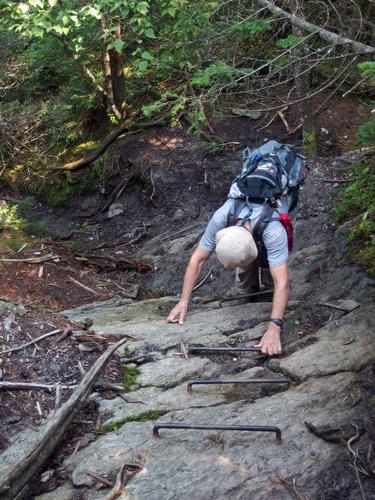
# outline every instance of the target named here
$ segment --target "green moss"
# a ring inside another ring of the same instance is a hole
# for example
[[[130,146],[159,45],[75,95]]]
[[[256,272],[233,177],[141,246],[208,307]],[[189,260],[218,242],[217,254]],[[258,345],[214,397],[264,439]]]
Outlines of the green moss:
[[[211,156],[211,157],[220,155],[225,151],[225,147],[224,143],[220,142],[213,141],[209,142],[205,142],[201,148],[203,152],[206,156]]]
[[[353,167],[351,174],[353,178],[353,182],[339,193],[335,201],[333,210],[338,223],[342,223],[353,219],[357,216],[361,216],[359,221],[353,224],[349,235],[348,246],[348,255],[351,261],[357,264],[365,270],[371,275],[375,276],[375,186],[374,165],[367,163],[368,164],[357,165]]]
[[[303,150],[305,155],[315,155],[317,152],[317,144],[316,139],[315,130],[310,130],[312,131],[303,131]]]
[[[366,218],[359,223],[353,226],[349,235],[348,248],[348,254],[351,260],[367,271],[370,275],[375,276],[375,209],[371,213],[367,213]]]
[[[133,388],[136,383],[137,378],[138,374],[138,369],[135,367],[130,366],[126,364],[122,366],[123,378],[123,384],[122,384],[126,392],[130,392]]]
[[[143,422],[155,420],[172,410],[149,410],[149,411],[136,415],[129,416],[111,423],[104,425],[101,431],[105,433],[111,431],[116,430],[121,427],[125,424],[129,422]]]
[[[360,165],[354,165],[349,175],[353,178],[353,182],[345,188],[341,190],[336,198],[333,210],[338,223],[342,223],[353,218],[358,215],[363,213],[368,209],[375,207],[375,178],[374,165],[370,163],[365,163]]]

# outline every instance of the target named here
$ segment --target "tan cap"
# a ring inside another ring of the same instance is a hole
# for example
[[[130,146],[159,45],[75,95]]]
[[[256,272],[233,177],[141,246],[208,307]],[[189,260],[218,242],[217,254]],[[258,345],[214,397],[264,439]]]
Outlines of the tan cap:
[[[236,267],[247,267],[257,258],[258,252],[255,242],[250,232],[242,226],[232,226],[221,230],[216,235],[216,254],[218,259],[226,268],[233,269]]]

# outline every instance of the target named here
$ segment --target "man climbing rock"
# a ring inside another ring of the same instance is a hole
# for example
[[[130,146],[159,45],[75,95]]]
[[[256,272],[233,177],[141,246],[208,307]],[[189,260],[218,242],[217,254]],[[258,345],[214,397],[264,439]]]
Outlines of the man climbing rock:
[[[288,300],[289,289],[288,270],[288,252],[292,249],[293,237],[293,230],[290,216],[294,214],[297,206],[299,185],[305,181],[307,174],[302,157],[288,147],[276,141],[270,141],[259,148],[252,151],[246,148],[243,153],[244,164],[241,173],[232,184],[227,200],[214,214],[210,220],[204,233],[187,266],[180,300],[168,315],[168,322],[183,324],[187,314],[190,297],[203,265],[214,251],[220,262],[227,268],[236,269],[236,286],[246,293],[259,291],[260,281],[265,288],[274,288],[271,316],[266,330],[258,345],[264,354],[271,356],[280,354],[282,350],[280,337],[283,324],[283,319]]]
[[[197,247],[191,257],[186,270],[181,298],[177,305],[172,309],[168,317],[168,322],[183,324],[188,310],[188,305],[193,288],[199,276],[202,266],[208,259],[212,252],[216,251],[217,259],[227,268],[236,269],[236,285],[242,291],[249,293],[259,291],[259,269],[261,273],[261,282],[267,288],[274,288],[274,293],[270,320],[266,331],[257,347],[261,347],[263,353],[271,356],[281,354],[281,342],[280,337],[285,309],[287,304],[289,287],[288,280],[288,241],[286,232],[280,221],[276,219],[266,224],[262,234],[258,252],[257,246],[252,235],[253,229],[259,227],[259,220],[264,209],[263,205],[247,204],[240,212],[233,227],[228,225],[228,221],[236,203],[235,199],[229,198],[213,215]]]

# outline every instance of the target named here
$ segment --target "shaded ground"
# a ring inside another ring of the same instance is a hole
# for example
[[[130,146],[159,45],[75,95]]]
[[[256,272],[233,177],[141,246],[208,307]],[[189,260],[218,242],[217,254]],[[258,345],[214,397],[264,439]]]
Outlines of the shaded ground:
[[[188,256],[211,213],[224,199],[231,181],[240,169],[240,153],[243,145],[260,143],[263,139],[274,137],[286,140],[285,125],[276,117],[268,128],[258,131],[273,117],[264,117],[260,124],[244,118],[229,117],[223,122],[214,123],[215,129],[228,145],[226,151],[217,156],[209,155],[205,144],[184,131],[162,127],[114,144],[109,159],[114,175],[110,180],[106,193],[77,198],[69,208],[48,210],[36,203],[31,210],[49,223],[50,233],[61,238],[58,242],[33,241],[21,252],[8,252],[4,257],[17,259],[44,256],[49,253],[59,257],[59,262],[48,261],[39,264],[15,263],[3,264],[0,286],[0,300],[19,304],[10,331],[5,328],[11,312],[3,311],[1,338],[7,348],[14,347],[55,328],[82,331],[83,325],[71,323],[54,312],[109,298],[123,299],[136,296],[139,287],[138,298],[153,297],[179,292]],[[91,340],[80,341],[70,335],[56,344],[55,337],[41,341],[38,348],[30,347],[5,357],[1,367],[3,380],[73,383],[81,377],[78,367],[78,360],[88,369],[109,340],[90,339],[98,345],[92,352],[81,351],[78,346]],[[333,193],[344,184],[345,174],[330,170],[330,161],[308,159],[312,174],[301,195],[301,209],[297,225],[296,251],[314,243],[320,244],[332,237],[334,226],[329,214]],[[1,394],[3,414],[1,431],[9,437],[0,444],[6,448],[11,437],[23,427],[36,424],[54,407],[54,395],[49,393],[8,391]],[[347,148],[361,119],[357,102],[348,100],[330,106],[319,117],[319,149],[321,153],[338,155]],[[335,321],[341,313],[317,305],[305,314],[302,307],[288,318],[288,340],[285,351],[287,355],[315,341],[312,334],[328,321]],[[79,418],[87,423],[76,423],[70,428],[69,436],[48,466],[58,470],[64,457],[87,445],[100,427],[92,404]],[[200,291],[203,295],[220,295],[233,278],[212,261],[215,267],[208,282]],[[34,492],[50,491],[66,477],[62,469],[52,480],[35,484]],[[121,383],[122,375],[119,362],[114,358],[106,370],[106,380]],[[314,287],[319,286],[319,276],[328,271],[314,261],[309,272]],[[349,289],[354,280],[348,274],[335,286]],[[116,202],[123,213],[108,219],[109,207]],[[292,298],[300,299],[306,291],[292,285]],[[291,111],[286,117],[291,128],[296,122]],[[286,139],[298,147],[299,137]],[[150,264],[150,271],[142,265],[145,258]],[[22,305],[26,306],[28,314],[21,314]],[[170,305],[160,312],[165,315]]]

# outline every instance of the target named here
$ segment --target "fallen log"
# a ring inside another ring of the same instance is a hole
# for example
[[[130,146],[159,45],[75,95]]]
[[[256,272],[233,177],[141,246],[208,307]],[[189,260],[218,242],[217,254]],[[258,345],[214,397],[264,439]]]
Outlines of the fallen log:
[[[60,258],[56,255],[52,254],[46,254],[48,255],[38,257],[22,258],[18,259],[8,258],[2,258],[1,257],[0,262],[9,263],[26,263],[37,264],[52,260],[55,262],[59,262]]]
[[[56,411],[51,420],[47,423],[38,440],[24,455],[18,463],[9,467],[8,470],[2,471],[2,476],[0,480],[0,497],[3,500],[12,500],[20,493],[29,482],[33,475],[39,470],[54,451],[61,440],[68,427],[87,400],[96,382],[113,353],[126,342],[126,338],[121,340],[106,350],[98,359],[90,369],[70,398]]]

